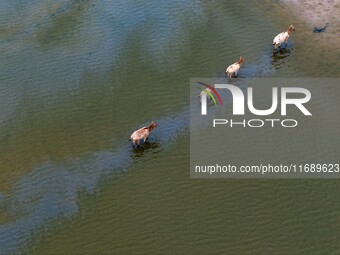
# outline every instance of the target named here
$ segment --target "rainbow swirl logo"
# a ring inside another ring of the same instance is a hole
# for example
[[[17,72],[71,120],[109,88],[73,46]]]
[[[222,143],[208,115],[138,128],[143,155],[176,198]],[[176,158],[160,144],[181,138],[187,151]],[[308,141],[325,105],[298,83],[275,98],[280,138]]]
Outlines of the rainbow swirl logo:
[[[212,100],[215,106],[216,106],[219,104],[221,107],[223,104],[221,97],[214,87],[208,84],[201,82],[196,82],[199,84],[204,86],[206,87],[202,90],[201,91],[200,95],[201,105],[203,102],[202,98],[205,97],[205,98],[207,97]]]

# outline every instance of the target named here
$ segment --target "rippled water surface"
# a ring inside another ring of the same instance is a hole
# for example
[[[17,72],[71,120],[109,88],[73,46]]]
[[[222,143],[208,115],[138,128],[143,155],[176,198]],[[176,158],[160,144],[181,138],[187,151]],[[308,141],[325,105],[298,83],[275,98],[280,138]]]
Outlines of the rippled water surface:
[[[208,254],[213,250],[215,254],[270,254],[326,254],[340,252],[339,237],[339,181],[332,180],[190,180],[189,175],[189,137],[188,133],[189,79],[193,77],[224,77],[224,69],[242,55],[247,60],[239,73],[239,77],[339,77],[339,52],[316,38],[309,27],[297,20],[291,21],[290,12],[272,1],[140,1],[76,0],[37,1],[2,0],[0,6],[0,254],[20,253],[39,254]],[[159,124],[143,148],[133,150],[127,141],[132,131],[138,127],[148,124],[152,119]],[[274,36],[288,27],[293,22],[297,30],[284,50],[273,57],[271,43]]]

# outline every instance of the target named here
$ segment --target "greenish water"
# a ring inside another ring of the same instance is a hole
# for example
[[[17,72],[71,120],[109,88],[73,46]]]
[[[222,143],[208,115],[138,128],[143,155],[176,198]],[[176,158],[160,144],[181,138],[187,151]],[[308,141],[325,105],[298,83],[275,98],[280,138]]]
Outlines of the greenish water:
[[[298,20],[290,21],[290,13],[271,1],[117,1],[64,0],[52,1],[6,1],[0,3],[0,150],[0,254],[20,253],[35,254],[292,254],[336,254],[340,252],[339,237],[339,180],[194,180],[189,178],[188,89],[190,77],[223,77],[225,68],[241,55],[247,60],[239,73],[240,77],[339,77],[339,52],[316,40],[314,34]],[[159,125],[144,148],[133,152],[127,140],[133,130],[152,121],[157,121]],[[272,38],[293,22],[298,31],[291,37],[287,50],[276,56],[272,55]]]

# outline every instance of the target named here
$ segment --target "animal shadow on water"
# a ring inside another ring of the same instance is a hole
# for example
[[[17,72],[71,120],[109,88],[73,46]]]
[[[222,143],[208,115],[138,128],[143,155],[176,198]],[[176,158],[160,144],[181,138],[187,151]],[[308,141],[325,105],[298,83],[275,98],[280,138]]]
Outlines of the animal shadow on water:
[[[147,141],[143,143],[141,142],[140,146],[134,145],[136,146],[132,148],[133,154],[130,156],[134,159],[140,158],[147,154],[148,153],[158,148],[160,148],[161,144],[159,142],[155,141],[154,141],[147,139]]]
[[[285,65],[285,59],[291,55],[291,50],[285,47],[286,48],[278,48],[278,49],[275,54],[272,55],[272,64],[276,70],[281,68],[284,63]]]

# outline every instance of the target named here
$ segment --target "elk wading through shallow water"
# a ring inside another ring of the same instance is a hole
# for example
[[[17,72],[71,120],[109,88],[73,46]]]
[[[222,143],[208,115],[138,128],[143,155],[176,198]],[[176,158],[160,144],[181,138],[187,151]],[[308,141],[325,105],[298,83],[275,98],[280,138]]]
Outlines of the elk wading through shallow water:
[[[295,29],[292,24],[290,26],[286,32],[282,32],[276,36],[273,40],[272,46],[273,44],[274,46],[274,50],[273,48],[274,54],[276,53],[276,49],[281,46],[282,42],[283,43],[287,44],[288,42],[289,37],[292,32],[296,30]]]
[[[157,123],[156,123],[152,121],[150,125],[148,126],[143,127],[133,132],[129,140],[130,142],[132,139],[132,145],[134,148],[136,143],[138,147],[139,145],[140,147],[140,140],[144,139],[144,143],[148,137],[150,133],[154,128],[158,126]]]
[[[228,78],[232,78],[233,76],[237,76],[238,71],[243,63],[244,63],[244,58],[240,56],[240,57],[239,61],[238,61],[231,65],[226,69],[225,74],[226,74]]]

